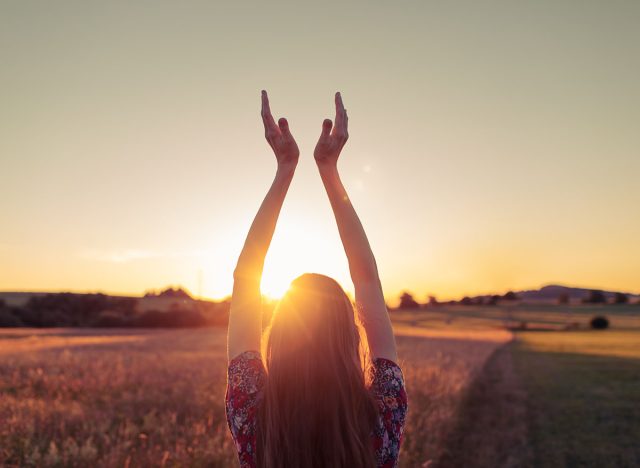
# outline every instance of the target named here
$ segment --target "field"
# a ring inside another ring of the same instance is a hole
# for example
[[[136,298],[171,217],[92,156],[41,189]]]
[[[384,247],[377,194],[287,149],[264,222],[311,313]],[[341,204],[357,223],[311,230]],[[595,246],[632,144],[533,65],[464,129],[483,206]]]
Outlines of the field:
[[[517,329],[551,330],[576,329],[588,329],[590,320],[595,316],[604,315],[610,320],[612,328],[629,329],[640,329],[640,304],[611,305],[596,305],[586,304],[566,306],[553,304],[543,303],[539,304],[519,304],[511,306],[506,304],[502,304],[498,306],[468,306],[456,305],[417,310],[395,311],[393,315],[395,323],[415,327],[431,329],[452,329],[459,328],[476,330],[500,327],[511,327]]]
[[[514,310],[461,308],[393,312],[401,365],[406,379],[410,407],[401,456],[401,467],[522,466],[639,466],[640,458],[638,449],[640,408],[640,323],[637,305],[611,309],[577,308],[566,315],[560,307]],[[179,330],[3,329],[0,334],[0,466],[238,466],[224,416],[223,398],[225,389],[225,331],[217,328]],[[505,316],[528,323],[530,329],[562,329],[568,314],[585,330],[571,331],[528,331],[512,333],[504,330]],[[614,330],[594,332],[584,329],[590,317],[604,311],[611,319]]]
[[[0,335],[0,465],[7,466],[236,466],[234,449],[227,431],[223,405],[225,382],[224,330],[214,329],[167,331],[141,331],[43,330],[17,329]],[[411,407],[402,454],[403,466],[417,466],[441,456],[465,390],[495,348],[510,338],[509,333],[497,330],[480,333],[473,339],[460,332],[450,335],[423,331],[398,338],[400,357],[407,383]]]
[[[570,466],[593,467],[639,467],[640,461],[640,330],[613,330],[602,332],[521,333],[514,345],[514,363],[529,397],[527,405],[530,422],[530,437],[535,465],[553,468]]]

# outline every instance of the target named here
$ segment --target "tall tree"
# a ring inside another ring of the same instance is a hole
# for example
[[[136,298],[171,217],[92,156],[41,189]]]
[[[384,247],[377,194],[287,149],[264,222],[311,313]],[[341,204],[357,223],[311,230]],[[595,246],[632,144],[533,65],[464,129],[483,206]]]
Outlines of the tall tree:
[[[400,303],[398,308],[401,309],[410,309],[419,308],[420,304],[414,299],[413,295],[408,292],[405,291],[400,297]]]

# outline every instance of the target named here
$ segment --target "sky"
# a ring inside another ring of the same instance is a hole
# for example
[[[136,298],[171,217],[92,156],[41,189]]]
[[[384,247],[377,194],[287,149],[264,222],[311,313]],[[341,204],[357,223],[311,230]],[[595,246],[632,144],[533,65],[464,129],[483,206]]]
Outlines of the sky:
[[[340,90],[349,114],[350,138],[340,158],[340,172],[373,246],[386,296],[391,299],[406,289],[421,300],[432,294],[441,299],[534,287],[552,283],[640,292],[640,4],[636,1],[410,1],[384,2],[48,1],[0,1],[0,290],[100,291],[136,295],[169,285],[182,285],[195,294],[216,299],[230,294],[233,269],[250,223],[275,174],[275,159],[265,140],[259,112],[261,88],[268,90],[274,117],[287,117],[302,154],[266,263],[262,290],[277,297],[298,274],[311,271],[331,275],[352,291],[339,235],[311,155],[324,118],[333,118],[333,93]]]

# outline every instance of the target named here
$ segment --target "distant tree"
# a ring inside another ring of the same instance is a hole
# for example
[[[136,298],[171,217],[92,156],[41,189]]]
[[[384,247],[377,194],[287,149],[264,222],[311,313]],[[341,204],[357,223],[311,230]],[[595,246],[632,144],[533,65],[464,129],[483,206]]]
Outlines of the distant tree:
[[[484,297],[480,296],[479,296],[475,298],[474,303],[475,305],[479,305],[480,306],[484,305]]]
[[[510,291],[505,294],[504,295],[502,298],[507,301],[516,301],[520,298],[512,291]]]
[[[84,294],[59,293],[31,297],[25,306],[23,319],[26,325],[38,327],[73,326],[89,326],[98,314],[109,307],[109,298],[103,294]]]
[[[420,305],[409,292],[403,292],[403,293],[400,297],[400,303],[398,307],[400,309],[413,309],[418,308],[421,306]]]
[[[130,317],[136,314],[138,303],[138,299],[130,297],[120,297],[116,298],[111,298],[110,305],[110,310],[113,310],[122,315],[126,317]]]
[[[137,317],[133,324],[135,326],[141,327],[164,328],[195,327],[206,325],[206,321],[200,312],[193,310],[183,310],[176,308],[169,311],[163,311],[151,310],[144,313]]]
[[[470,297],[466,296],[460,300],[460,304],[463,305],[468,306],[473,305],[473,301]]]
[[[629,302],[629,298],[627,294],[616,292],[614,296],[614,301],[613,299],[614,304],[626,304]]]
[[[135,298],[117,297],[100,294],[53,293],[54,294],[33,295],[23,307],[13,307],[6,304],[0,308],[0,327],[18,326],[39,327],[133,327],[137,326],[160,327],[193,327],[209,325],[227,326],[230,304],[228,300],[219,302],[201,301],[187,301],[177,300],[168,312],[154,311],[139,313],[137,309],[138,302]],[[182,308],[178,303],[189,304],[190,308]]]
[[[200,311],[209,325],[226,327],[228,325],[228,321],[230,308],[230,300],[225,300],[220,302],[200,302],[199,307],[198,307]],[[270,311],[265,309],[263,304],[263,312],[265,315],[265,323],[268,323],[267,319],[271,319],[266,315],[270,315]],[[275,304],[272,304],[271,310],[275,309]]]
[[[562,292],[564,293],[559,294],[557,301],[558,301],[558,304],[565,305],[570,303],[570,298],[568,293],[566,292]]]
[[[172,288],[174,287],[168,287],[158,293],[154,290],[147,291],[144,297],[161,297],[170,298],[187,299],[191,299],[191,296],[184,288],[180,287]]]
[[[502,298],[498,295],[493,295],[489,297],[487,301],[487,305],[492,306],[496,306],[500,300]]]
[[[606,297],[602,291],[598,290],[591,290],[587,298],[583,299],[583,303],[594,304],[602,304],[607,302]]]
[[[602,316],[595,316],[590,322],[591,328],[596,329],[605,329],[609,327],[609,321],[606,317]]]
[[[18,312],[14,308],[13,312],[12,309],[7,307],[0,307],[0,327],[20,327],[24,326],[24,324],[15,312]]]
[[[440,305],[440,304],[435,296],[432,295],[428,297],[428,306],[431,307],[436,307]]]
[[[116,328],[129,326],[129,322],[119,313],[114,311],[104,311],[99,314],[99,316],[93,321],[92,325],[93,327],[112,328]]]
[[[26,326],[41,327],[53,327],[62,326],[71,327],[80,326],[84,327],[94,326],[103,311],[111,311],[112,315],[127,317],[134,315],[137,302],[135,298],[124,298],[108,296],[103,294],[85,294],[57,293],[31,297],[24,307],[20,317]]]

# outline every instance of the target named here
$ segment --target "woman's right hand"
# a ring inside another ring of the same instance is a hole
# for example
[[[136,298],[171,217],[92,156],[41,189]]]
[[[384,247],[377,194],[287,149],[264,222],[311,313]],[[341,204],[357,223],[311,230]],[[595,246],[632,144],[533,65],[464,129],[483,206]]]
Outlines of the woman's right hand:
[[[298,162],[299,154],[299,149],[289,129],[288,121],[283,117],[276,123],[271,113],[268,96],[266,91],[263,89],[261,95],[262,99],[262,106],[261,113],[265,130],[265,137],[267,141],[272,148],[277,159],[279,168],[295,168]]]
[[[319,167],[336,166],[339,155],[348,138],[348,117],[342,101],[341,95],[338,91],[335,96],[336,113],[335,120],[335,124],[329,119],[325,119],[322,126],[322,132],[315,148],[314,153],[314,157]]]

